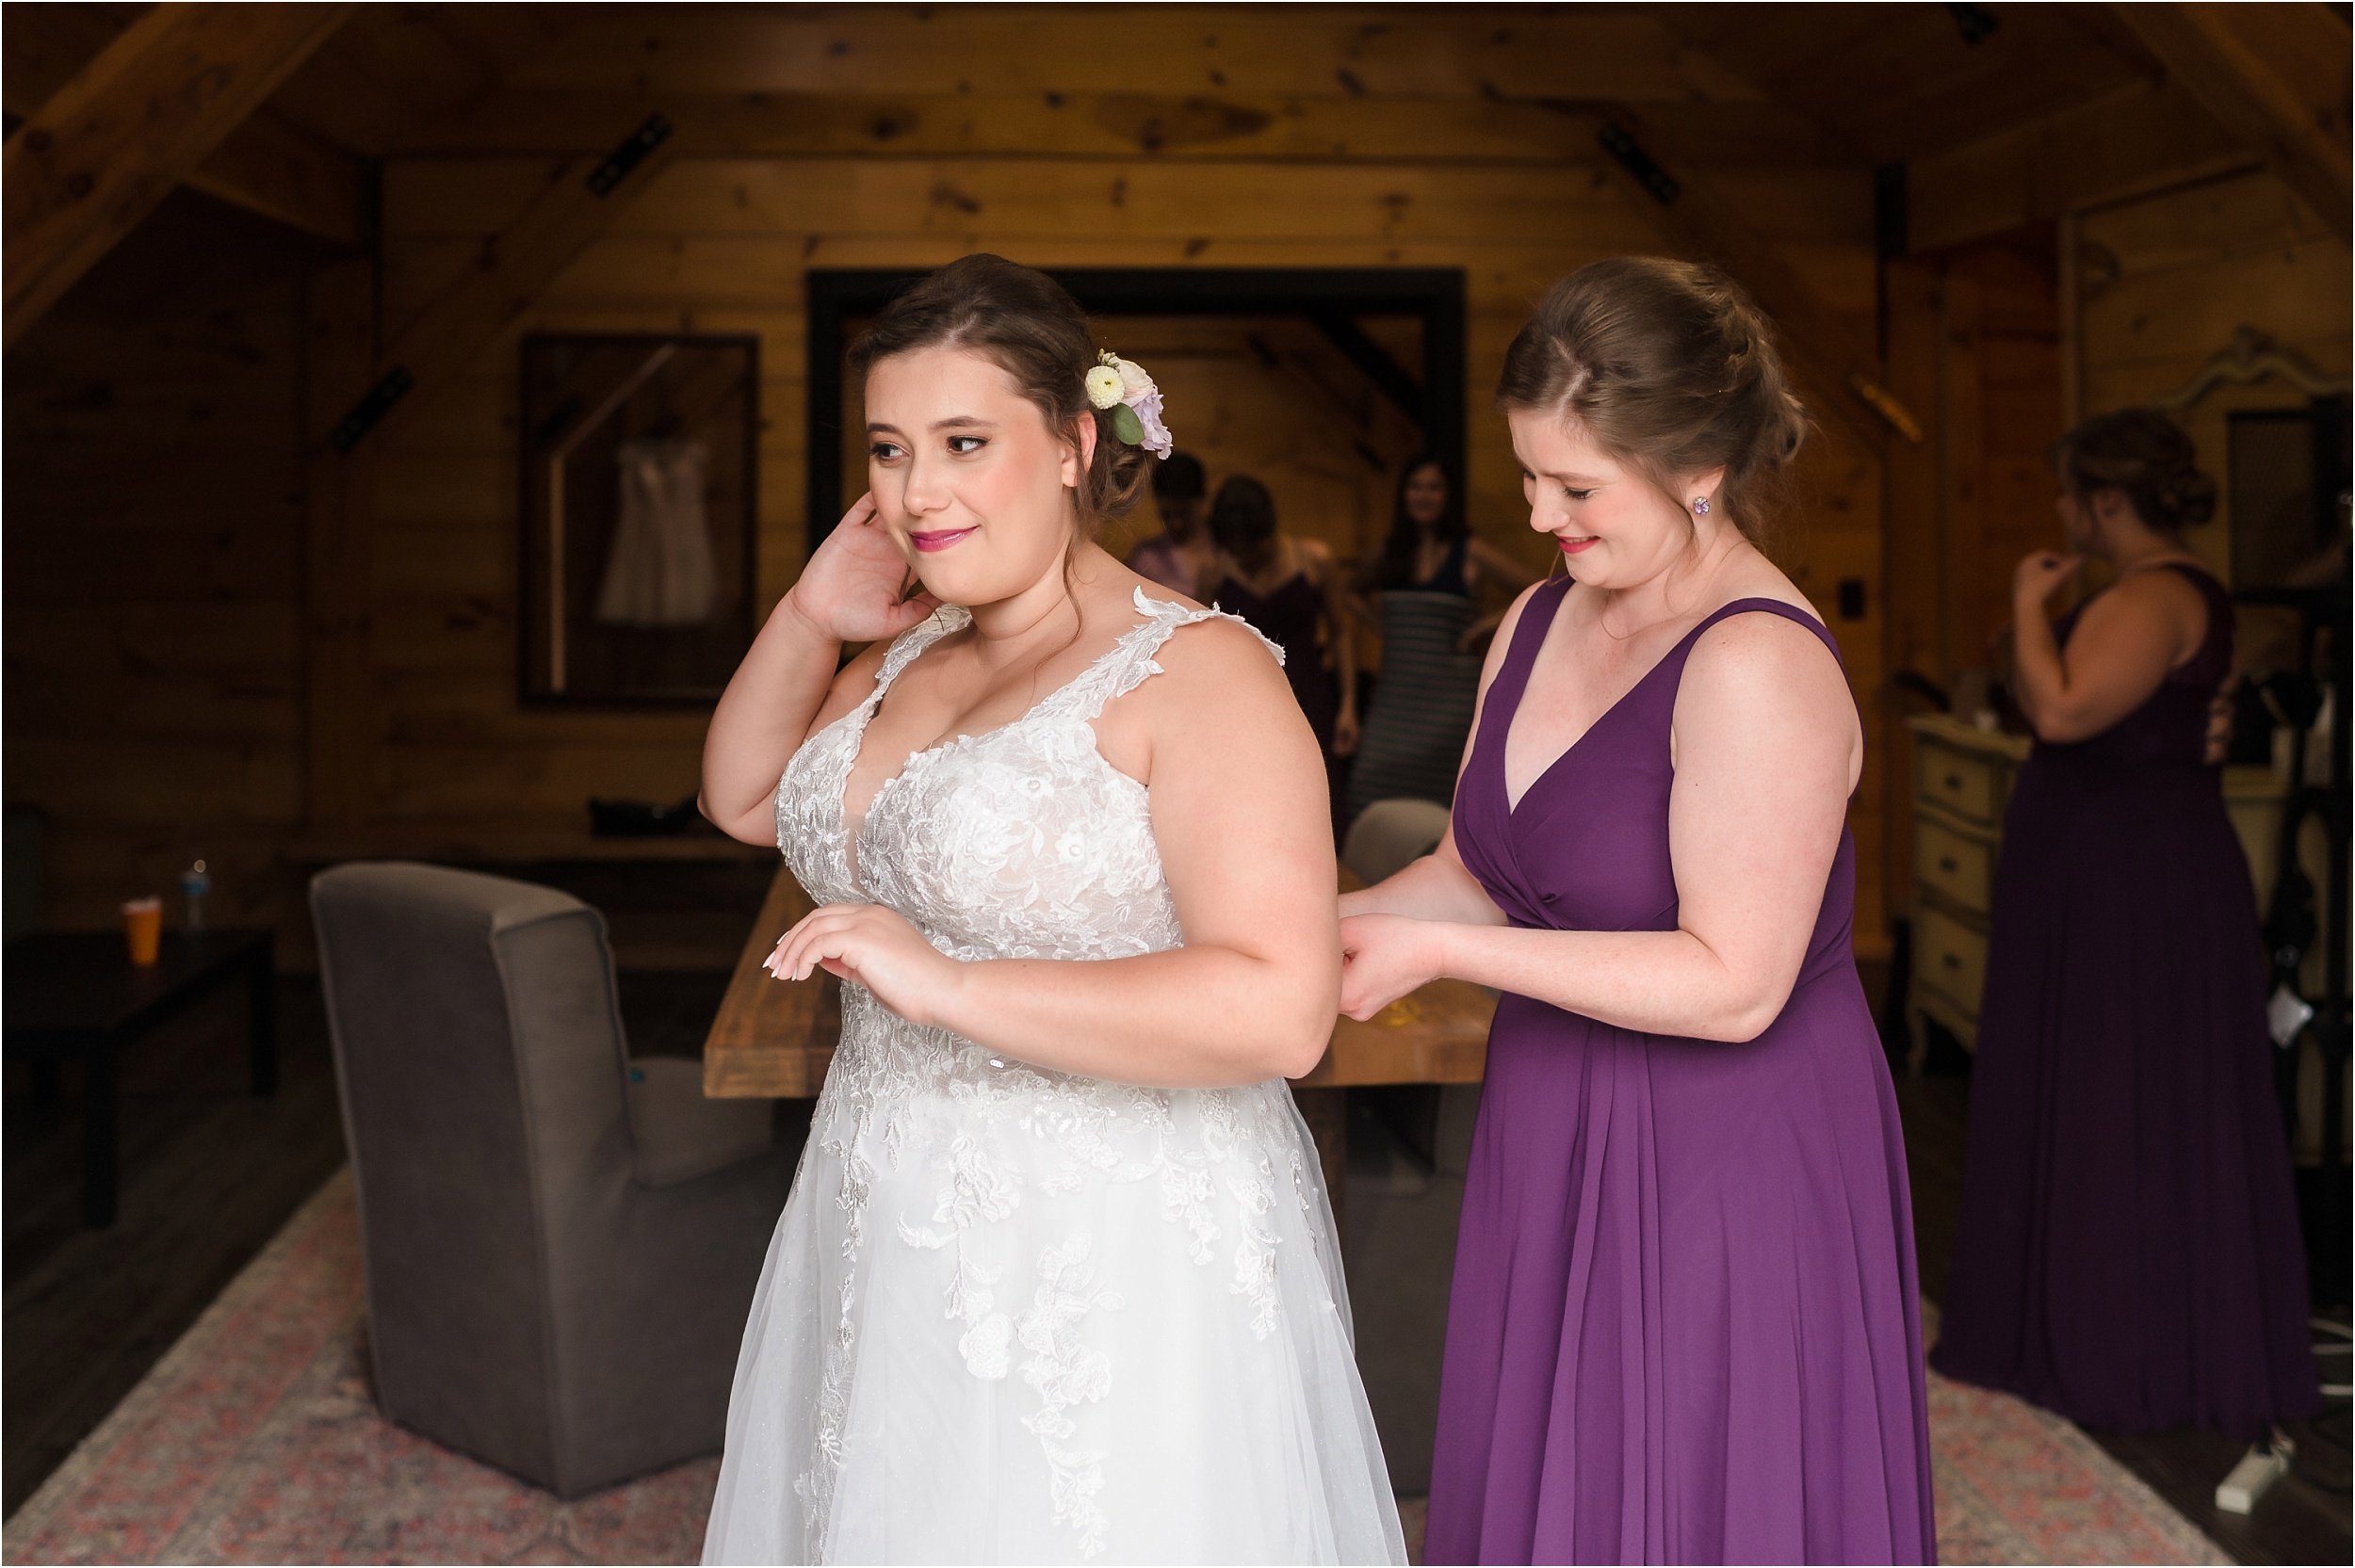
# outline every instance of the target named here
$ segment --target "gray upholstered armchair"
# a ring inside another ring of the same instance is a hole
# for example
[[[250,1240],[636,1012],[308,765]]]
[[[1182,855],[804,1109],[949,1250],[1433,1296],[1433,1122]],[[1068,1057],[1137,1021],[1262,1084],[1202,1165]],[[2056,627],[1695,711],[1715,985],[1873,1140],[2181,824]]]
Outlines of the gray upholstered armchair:
[[[377,1397],[392,1419],[568,1497],[719,1448],[738,1350],[759,1270],[791,1178],[791,1153],[774,1142],[770,1101],[706,1101],[694,1061],[627,1058],[602,916],[568,894],[509,880],[414,863],[346,864],[318,874],[310,886],[344,1120],[359,1198]]]

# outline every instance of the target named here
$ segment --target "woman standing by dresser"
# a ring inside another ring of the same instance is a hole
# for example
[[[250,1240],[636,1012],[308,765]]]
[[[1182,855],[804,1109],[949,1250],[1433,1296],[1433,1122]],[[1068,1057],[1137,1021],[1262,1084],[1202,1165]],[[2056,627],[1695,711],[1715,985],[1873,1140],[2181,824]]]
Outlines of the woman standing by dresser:
[[[2216,493],[2184,434],[2154,412],[2129,409],[2085,421],[2053,450],[2068,553],[2037,552],[2021,562],[2015,578],[2015,696],[2038,737],[2011,794],[1995,885],[1960,1210],[1936,1368],[1954,1378],[2010,1391],[2087,1424],[2135,1430],[2199,1424],[2254,1440],[2274,1421],[2317,1412],[2304,1260],[2264,1014],[2266,970],[2249,868],[2223,804],[2219,768],[2207,758],[2210,703],[2232,671],[2233,618],[2229,593],[2184,545],[2181,530],[2210,516]],[[2113,568],[2116,582],[2054,623],[2044,604],[2089,556]]]

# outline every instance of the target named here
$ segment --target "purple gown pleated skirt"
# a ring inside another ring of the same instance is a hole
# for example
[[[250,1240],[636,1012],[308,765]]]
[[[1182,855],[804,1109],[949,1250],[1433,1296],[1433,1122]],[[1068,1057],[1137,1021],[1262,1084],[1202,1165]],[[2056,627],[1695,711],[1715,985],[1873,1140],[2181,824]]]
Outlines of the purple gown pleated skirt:
[[[1757,1039],[1738,1045],[1634,1033],[1509,994],[1499,1004],[1468,1178],[1446,1346],[1425,1559],[1431,1562],[1930,1561],[1935,1548],[1914,1259],[1901,1134],[1884,1057],[1850,954],[1854,847],[1843,833],[1798,983],[1779,1018]],[[1678,910],[1667,847],[1668,724],[1682,662],[1699,635],[1726,614],[1762,610],[1821,625],[1774,600],[1743,600],[1707,620],[1508,809],[1502,777],[1502,740],[1566,582],[1532,599],[1491,690],[1456,802],[1455,832],[1465,863],[1516,925],[1593,929],[1673,929]]]
[[[2090,1425],[2135,1430],[2198,1424],[2253,1440],[2273,1421],[2319,1412],[2302,1246],[2263,1007],[2267,984],[2249,867],[2223,804],[2218,771],[2201,763],[2208,699],[2231,664],[2231,603],[2213,577],[2187,572],[2210,597],[2209,645],[2132,716],[2087,743],[2038,747],[2020,775],[2006,816],[1973,1074],[1961,1207],[1936,1367],[1961,1380],[2007,1390]]]

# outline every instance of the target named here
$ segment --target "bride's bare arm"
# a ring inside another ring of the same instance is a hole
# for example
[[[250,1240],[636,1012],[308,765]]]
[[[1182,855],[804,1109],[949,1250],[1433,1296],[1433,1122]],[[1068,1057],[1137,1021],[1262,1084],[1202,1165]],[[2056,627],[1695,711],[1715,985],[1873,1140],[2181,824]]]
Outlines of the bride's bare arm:
[[[1165,671],[1124,699],[1098,727],[1115,758],[1140,739],[1146,747],[1152,828],[1185,938],[1181,948],[1109,962],[997,960],[963,964],[928,1020],[1031,1064],[1105,1079],[1165,1087],[1231,1086],[1307,1073],[1323,1055],[1338,1008],[1340,951],[1333,891],[1336,877],[1325,781],[1318,746],[1277,665],[1252,632],[1219,620],[1179,629],[1158,655]]]
[[[1344,917],[1366,914],[1392,914],[1421,920],[1475,925],[1504,925],[1505,919],[1463,865],[1455,849],[1452,825],[1437,849],[1374,886],[1340,897],[1339,913]],[[1519,594],[1503,615],[1484,659],[1473,719],[1459,764],[1459,782],[1477,737],[1489,687],[1512,642],[1522,610],[1535,589],[1535,584]]]
[[[899,602],[906,563],[875,518],[871,498],[863,496],[817,551],[799,580],[776,605],[716,705],[703,752],[698,811],[729,835],[751,844],[774,843],[771,801],[786,765],[822,715],[832,718],[869,688],[883,648],[872,649],[837,677],[836,665],[844,643],[873,640],[881,644],[932,612],[936,603],[928,596]]]

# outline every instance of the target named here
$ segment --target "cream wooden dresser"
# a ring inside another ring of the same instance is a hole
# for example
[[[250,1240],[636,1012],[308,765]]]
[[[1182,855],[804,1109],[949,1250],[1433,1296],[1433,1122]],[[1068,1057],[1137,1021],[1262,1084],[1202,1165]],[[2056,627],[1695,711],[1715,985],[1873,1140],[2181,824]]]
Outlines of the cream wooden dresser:
[[[1973,1050],[1986,963],[1992,890],[2003,823],[2014,778],[2033,744],[2027,736],[1981,731],[1945,715],[1909,719],[1914,744],[1911,962],[1908,987],[1908,1026],[1917,1065],[1927,1048],[1924,1022],[1934,1021]],[[2224,785],[2227,806],[2263,898],[2270,891],[2284,786],[2266,768],[2227,768]]]

